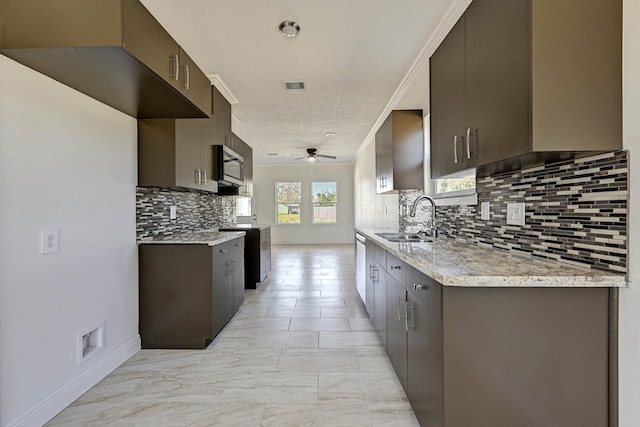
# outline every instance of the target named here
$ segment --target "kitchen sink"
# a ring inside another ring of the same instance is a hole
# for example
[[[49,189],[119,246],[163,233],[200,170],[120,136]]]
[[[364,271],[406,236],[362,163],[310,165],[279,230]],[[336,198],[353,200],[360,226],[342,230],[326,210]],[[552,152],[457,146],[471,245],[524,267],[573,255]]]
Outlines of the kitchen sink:
[[[377,233],[375,234],[389,241],[394,242],[433,242],[434,239],[428,236],[420,234],[414,233]]]

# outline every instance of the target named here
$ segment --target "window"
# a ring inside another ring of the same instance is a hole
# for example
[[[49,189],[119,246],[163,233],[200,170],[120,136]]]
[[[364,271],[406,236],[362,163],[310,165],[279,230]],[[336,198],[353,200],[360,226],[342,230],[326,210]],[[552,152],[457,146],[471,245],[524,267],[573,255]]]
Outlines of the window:
[[[447,197],[467,195],[475,193],[476,177],[475,170],[467,170],[447,178],[441,179],[437,179],[435,185],[435,191],[436,197]]]
[[[301,182],[276,182],[276,224],[300,224],[300,215],[302,187]]]
[[[312,182],[313,208],[313,224],[333,224],[337,223],[337,182]]]
[[[236,216],[250,216],[252,215],[251,210],[251,198],[241,196],[237,196],[239,197],[236,197]]]

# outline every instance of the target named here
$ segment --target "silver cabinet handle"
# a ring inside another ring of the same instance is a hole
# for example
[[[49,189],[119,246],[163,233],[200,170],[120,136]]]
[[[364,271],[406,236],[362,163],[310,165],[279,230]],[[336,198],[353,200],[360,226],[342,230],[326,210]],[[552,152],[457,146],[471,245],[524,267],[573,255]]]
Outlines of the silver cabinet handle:
[[[400,270],[401,268],[401,266],[399,265],[392,265],[391,268],[391,270]]]
[[[199,169],[195,169],[194,172],[194,180],[196,184],[201,184],[201,170]]]
[[[176,53],[170,55],[170,78],[177,80],[179,79],[179,58],[178,54],[174,54]]]
[[[454,163],[458,164],[457,146],[458,136],[459,135],[455,134],[453,139],[454,155]]]
[[[236,243],[235,245],[239,247],[240,245],[241,247],[241,243]]]
[[[220,251],[221,253],[225,253],[225,254],[229,251],[226,249],[221,249]]]
[[[374,266],[373,268],[374,276],[372,278],[374,284],[379,282],[379,278],[377,272],[378,274],[378,268]]]
[[[203,180],[202,184],[205,185],[207,184],[207,173],[206,169],[202,171]]]
[[[370,264],[369,267],[369,278],[370,280],[374,279],[373,272],[374,265]]]
[[[407,333],[409,331],[409,327],[413,327],[412,328],[416,326],[414,322],[413,324],[413,313],[412,316],[412,324],[409,324],[408,318],[409,312],[409,310],[413,310],[416,308],[412,306],[410,306],[407,302],[405,313],[405,329]]]
[[[414,282],[413,288],[414,286],[414,290],[426,290],[428,289],[426,284],[415,284]]]
[[[188,64],[186,64],[182,67],[183,79],[183,85],[184,89],[189,90],[190,82],[190,73]]]
[[[471,128],[467,128],[466,137],[466,157],[467,159],[471,159],[470,144],[470,142]]]

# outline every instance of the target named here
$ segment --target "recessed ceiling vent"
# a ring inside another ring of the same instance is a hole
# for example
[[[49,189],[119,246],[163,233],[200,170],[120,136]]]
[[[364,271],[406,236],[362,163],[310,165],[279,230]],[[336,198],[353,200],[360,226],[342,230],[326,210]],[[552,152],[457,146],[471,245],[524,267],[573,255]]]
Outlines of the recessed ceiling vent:
[[[302,81],[283,81],[282,83],[284,91],[301,91],[305,90],[305,83]]]

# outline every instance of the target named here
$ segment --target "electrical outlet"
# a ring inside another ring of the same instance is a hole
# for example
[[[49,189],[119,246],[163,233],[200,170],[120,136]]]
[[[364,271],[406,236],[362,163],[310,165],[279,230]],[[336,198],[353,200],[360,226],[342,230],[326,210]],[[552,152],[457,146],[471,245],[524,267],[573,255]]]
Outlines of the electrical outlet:
[[[512,225],[518,225],[522,226],[525,225],[525,203],[507,203],[507,224]]]
[[[170,220],[174,220],[177,219],[177,207],[175,206],[170,206]]]
[[[481,220],[487,221],[490,220],[490,202],[481,202]]]
[[[57,253],[59,250],[59,229],[41,229],[41,243],[40,254],[46,254]]]

